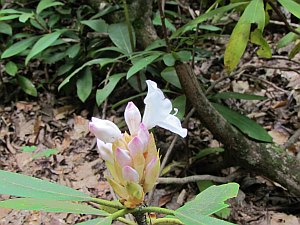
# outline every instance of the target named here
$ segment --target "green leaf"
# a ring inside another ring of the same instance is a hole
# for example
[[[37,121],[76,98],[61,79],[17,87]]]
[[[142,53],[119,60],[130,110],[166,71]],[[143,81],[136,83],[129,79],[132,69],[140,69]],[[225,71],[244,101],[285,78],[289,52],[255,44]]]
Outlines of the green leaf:
[[[221,92],[216,94],[210,99],[236,99],[253,100],[264,100],[268,98],[264,96],[263,96],[248,94],[244,93],[232,92]]]
[[[292,0],[278,0],[283,7],[284,7],[295,16],[300,19],[300,4],[299,4]]]
[[[82,75],[80,75],[76,83],[77,90],[77,94],[79,98],[82,102],[85,102],[87,98],[88,98],[91,93],[93,85],[92,73],[90,69],[91,68],[85,68],[83,71]]]
[[[159,39],[157,40],[156,40],[148,45],[145,49],[145,51],[148,51],[163,47],[167,46],[166,45],[165,40]]]
[[[264,29],[265,23],[265,16],[263,0],[252,0],[248,5],[245,10],[235,27],[231,35],[227,46],[225,52],[224,57],[224,61],[225,67],[228,72],[232,72],[239,62],[246,48],[248,41],[251,27],[251,23],[257,23],[258,27],[261,31]]]
[[[33,37],[31,37],[27,39],[25,39],[15,43],[8,48],[2,53],[1,58],[7,58],[18,54],[22,52],[28,48],[33,45],[33,44],[36,40],[39,37],[37,36]]]
[[[272,142],[272,138],[265,129],[258,124],[254,121],[245,116],[226,107],[222,105],[216,103],[212,103],[213,105],[220,114],[230,123],[235,126],[242,132],[252,138],[259,141],[268,142]]]
[[[37,148],[37,146],[24,146],[21,148],[22,152],[32,152],[36,150]]]
[[[181,89],[181,85],[175,69],[174,67],[168,67],[164,69],[161,73],[162,78],[176,87]]]
[[[34,159],[42,157],[51,157],[49,156],[54,155],[58,153],[58,150],[56,149],[47,149],[43,151],[34,155],[32,158]]]
[[[197,195],[195,199],[187,203],[175,211],[175,216],[179,218],[184,224],[202,225],[211,224],[232,224],[227,222],[210,217],[209,216],[229,206],[224,201],[237,196],[239,185],[235,183],[229,183],[223,185],[215,186],[215,185],[208,188],[199,194]]]
[[[25,60],[25,64],[27,65],[30,59],[31,59],[38,54],[50,46],[58,39],[62,32],[63,31],[57,31],[52,33],[43,35],[43,37],[42,37],[36,42],[27,56]]]
[[[128,79],[136,73],[144,68],[148,65],[152,63],[154,61],[163,54],[160,52],[155,52],[155,53],[151,55],[144,58],[142,58],[136,61],[130,69],[128,70],[126,78]]]
[[[104,218],[100,218],[89,220],[85,222],[78,223],[75,225],[111,225],[112,221],[111,217],[106,217]]]
[[[94,59],[87,62],[78,68],[73,72],[59,85],[58,90],[59,90],[70,81],[70,79],[80,71],[86,67],[89,66],[93,65],[100,64],[101,67],[107,64],[117,61],[120,58],[100,58],[98,59]]]
[[[276,47],[279,49],[280,48],[282,48],[293,42],[299,38],[300,36],[298,35],[293,32],[289,32],[289,33],[282,37],[278,42]],[[300,32],[300,28],[295,29],[299,32]]]
[[[33,83],[27,78],[23,76],[19,75],[18,74],[17,79],[18,83],[22,89],[25,93],[32,96],[37,97],[37,91]]]
[[[66,54],[70,57],[68,58],[73,58],[79,53],[80,49],[80,43],[76,44],[75,44],[68,48],[66,52]]]
[[[124,51],[128,54],[131,54],[133,51],[135,47],[135,35],[133,31],[134,41],[134,46],[131,46],[129,32],[128,33],[128,28],[126,23],[118,23],[116,24],[111,24],[108,28],[108,32],[109,36],[112,41],[116,46]]]
[[[230,4],[226,6],[215,9],[203,14],[196,18],[192,20],[188,23],[180,28],[172,34],[171,38],[175,38],[181,35],[187,31],[195,29],[198,25],[199,24],[206,20],[215,16],[218,14],[224,13],[230,10],[242,5],[247,4],[247,2],[238,2],[240,3],[236,3]]]
[[[258,29],[262,31],[263,31],[265,24],[265,16],[264,5],[263,0],[251,0],[247,7],[246,8],[240,19],[242,23],[247,23],[252,24],[250,23],[255,23],[258,25]]]
[[[34,210],[48,212],[70,213],[79,214],[87,214],[104,216],[109,215],[108,213],[99,209],[94,208],[90,206],[78,203],[69,202],[65,201],[61,201],[45,199],[25,198],[18,198],[14,199],[11,199],[3,201],[0,201],[0,207],[5,208],[21,210]]]
[[[0,170],[0,194],[14,195],[15,196],[40,199],[58,200],[81,201],[88,201],[92,199],[86,194],[65,186],[64,186],[44,180],[38,179],[33,177],[27,176],[21,174]]]
[[[19,21],[23,23],[25,23],[29,18],[33,18],[34,14],[32,13],[22,13],[19,17]]]
[[[65,5],[61,2],[59,2],[51,0],[41,0],[38,5],[36,10],[37,14],[39,14],[44,10],[51,7],[61,5]]]
[[[103,33],[107,33],[108,29],[108,24],[102,19],[99,19],[95,20],[84,20],[79,22],[85,25],[86,25],[92,29],[97,32]]]
[[[288,59],[291,59],[295,57],[295,55],[299,53],[300,51],[300,41],[299,44],[298,42],[290,52],[288,57],[290,58]]]
[[[176,59],[177,59],[183,62],[186,62],[191,60],[192,55],[190,51],[182,50],[183,51],[176,52],[174,53],[176,57]]]
[[[4,22],[0,22],[0,33],[6,34],[10,36],[12,35],[12,27],[8,24]]]
[[[104,102],[104,100],[108,98],[108,97],[112,92],[120,80],[122,78],[127,74],[125,73],[117,73],[119,74],[115,74],[109,77],[109,81],[108,84],[106,84],[104,88],[100,89],[97,90],[96,95],[96,101],[98,106]]]
[[[174,66],[175,64],[176,59],[174,57],[172,53],[166,53],[168,54],[164,54],[163,59],[164,62],[166,66]]]
[[[242,23],[240,19],[239,21],[236,25],[230,37],[228,44],[227,44],[224,56],[224,62],[226,69],[229,73],[233,71],[236,66],[238,65],[239,61],[243,54],[246,48],[248,42],[250,31],[251,24],[247,23]]]
[[[184,95],[183,95],[176,97],[172,102],[173,108],[176,108],[178,111],[176,115],[180,120],[183,119],[184,115],[185,115],[186,103],[186,96]],[[174,113],[176,113],[175,111]]]
[[[0,17],[0,21],[10,20],[13,19],[19,18],[20,15],[7,15],[9,16],[4,16]]]
[[[12,76],[15,76],[18,70],[18,68],[16,64],[14,62],[10,61],[5,65],[5,72]]]
[[[261,30],[257,29],[253,31],[250,36],[250,40],[251,42],[260,46],[257,52],[258,56],[266,58],[271,58],[272,56],[272,52],[270,47],[266,40],[264,38],[262,34]]]

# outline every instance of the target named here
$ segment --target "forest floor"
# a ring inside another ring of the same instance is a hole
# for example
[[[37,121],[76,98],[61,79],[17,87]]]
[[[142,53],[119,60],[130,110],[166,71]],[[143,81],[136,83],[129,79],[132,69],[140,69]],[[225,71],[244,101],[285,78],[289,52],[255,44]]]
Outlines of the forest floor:
[[[91,116],[106,114],[105,118],[113,121],[122,127],[125,104],[116,110],[112,110],[110,104],[121,100],[121,95],[131,88],[125,84],[114,92],[117,93],[102,107],[99,113],[92,104],[80,105],[71,97],[65,97],[61,98],[50,92],[40,93],[39,97],[35,100],[31,98],[13,101],[0,105],[0,169],[24,174],[48,180],[77,189],[93,196],[111,200],[115,197],[104,177],[106,169],[104,164],[97,151],[94,136],[88,132],[88,123]],[[230,91],[266,96],[267,100],[257,101],[236,100],[230,99],[223,101],[228,105],[255,120],[264,127],[279,145],[284,145],[300,126],[299,112],[300,104],[300,62],[300,56],[292,61],[288,60],[283,50],[271,60],[263,60],[249,54],[244,55],[244,62],[235,75],[222,80],[218,79],[224,75],[220,57],[211,57],[202,61],[200,65],[195,67],[195,71],[204,83],[218,80],[214,90],[219,92]],[[300,196],[295,196],[278,184],[260,175],[235,167],[225,168],[222,164],[221,154],[215,153],[196,160],[195,156],[205,148],[219,148],[223,145],[215,140],[208,130],[203,127],[194,114],[190,117],[187,124],[189,131],[188,138],[184,140],[179,138],[172,150],[172,154],[164,171],[164,176],[180,177],[195,174],[208,174],[223,177],[236,173],[233,181],[240,184],[240,191],[237,198],[230,201],[231,205],[228,220],[238,224],[279,225],[300,225]],[[0,208],[0,225],[36,225],[40,224],[53,225],[73,224],[84,221],[91,216],[24,211],[18,211]],[[199,191],[200,183],[188,183],[177,185],[158,185],[151,204],[175,209],[194,197]],[[168,132],[158,128],[155,134],[162,156],[166,153],[174,137]],[[298,139],[289,145],[288,152],[296,157],[300,156],[300,143]],[[10,197],[2,195],[0,199],[6,199]],[[37,146],[36,150],[28,146]],[[142,105],[142,98],[137,100]]]

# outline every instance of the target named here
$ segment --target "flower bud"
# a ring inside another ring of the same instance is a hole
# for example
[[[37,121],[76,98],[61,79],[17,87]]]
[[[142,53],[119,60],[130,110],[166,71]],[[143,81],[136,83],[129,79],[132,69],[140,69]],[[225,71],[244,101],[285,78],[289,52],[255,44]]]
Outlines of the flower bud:
[[[89,129],[97,138],[106,143],[111,143],[122,137],[121,131],[119,129],[114,123],[108,120],[104,120],[93,117],[92,118],[92,122],[89,123]]]
[[[126,166],[131,166],[132,162],[131,158],[128,151],[124,149],[119,148],[118,147],[115,151],[116,162],[118,163],[121,168],[122,168]]]
[[[123,178],[125,181],[138,183],[139,181],[139,175],[136,170],[129,166],[126,166],[122,168],[122,172]]]
[[[126,123],[129,129],[131,135],[133,136],[137,134],[138,129],[141,122],[141,115],[139,110],[135,105],[133,102],[129,102],[126,107],[124,115]]]
[[[159,157],[155,156],[154,156],[147,166],[145,170],[145,179],[143,187],[145,192],[149,192],[152,189],[156,182],[158,178],[159,174],[160,166],[160,162]]]
[[[144,124],[142,122],[139,127],[137,135],[142,143],[143,143],[144,149],[147,147],[149,140],[150,135],[148,130]]]
[[[97,145],[100,155],[102,158],[102,159],[111,163],[113,162],[113,157],[112,144],[110,143],[105,143],[99,139],[97,137]]]

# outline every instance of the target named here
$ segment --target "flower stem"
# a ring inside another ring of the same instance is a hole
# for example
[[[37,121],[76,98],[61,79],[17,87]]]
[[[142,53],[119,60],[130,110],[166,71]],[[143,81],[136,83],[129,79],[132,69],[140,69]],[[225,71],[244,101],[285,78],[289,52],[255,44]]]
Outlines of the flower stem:
[[[156,207],[145,207],[141,208],[138,210],[144,213],[147,212],[155,212],[168,215],[174,215],[175,211],[173,210],[168,209],[164,208]]]
[[[138,210],[132,213],[132,214],[135,218],[138,225],[148,225],[148,223],[146,221],[146,217],[145,213],[139,210],[140,208]]]
[[[122,204],[118,202],[114,202],[102,199],[94,198],[92,198],[91,202],[92,202],[102,205],[118,209],[123,209],[125,208]]]
[[[173,225],[175,224],[184,225],[184,223],[182,223],[179,219],[173,218],[161,218],[157,219],[156,218],[153,222],[152,220],[152,225]]]

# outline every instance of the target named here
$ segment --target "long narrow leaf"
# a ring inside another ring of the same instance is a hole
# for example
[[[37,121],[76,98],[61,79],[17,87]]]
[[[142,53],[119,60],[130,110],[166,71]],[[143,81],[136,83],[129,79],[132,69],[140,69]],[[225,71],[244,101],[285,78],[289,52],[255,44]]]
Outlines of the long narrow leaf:
[[[11,199],[3,201],[0,201],[0,207],[21,210],[34,210],[48,212],[72,213],[79,214],[87,214],[105,216],[110,215],[106,212],[102,210],[94,208],[90,206],[78,203],[69,202],[65,201],[50,200],[46,199],[22,198],[18,198],[16,199]]]
[[[259,141],[268,142],[272,142],[272,137],[268,134],[266,130],[254,121],[245,116],[226,107],[222,105],[215,103],[213,103],[213,105],[218,112],[230,123],[236,127],[242,132],[250,137]]]
[[[99,218],[91,220],[84,222],[78,223],[75,225],[110,225],[112,223],[112,219],[110,217],[107,217],[103,218]]]
[[[88,201],[92,198],[86,194],[78,191],[71,188],[47,181],[24,175],[16,173],[0,170],[0,194],[14,195],[15,196],[33,198],[42,199],[59,200],[82,201]]]

